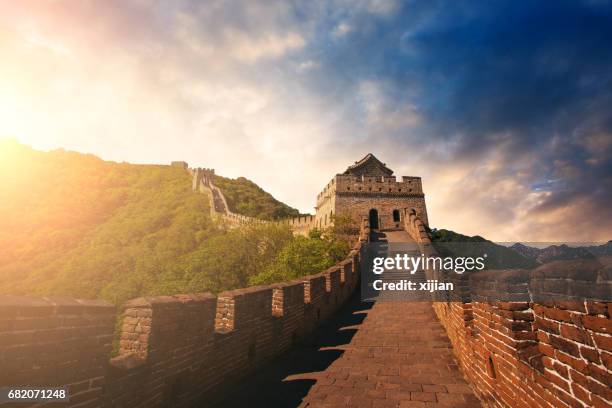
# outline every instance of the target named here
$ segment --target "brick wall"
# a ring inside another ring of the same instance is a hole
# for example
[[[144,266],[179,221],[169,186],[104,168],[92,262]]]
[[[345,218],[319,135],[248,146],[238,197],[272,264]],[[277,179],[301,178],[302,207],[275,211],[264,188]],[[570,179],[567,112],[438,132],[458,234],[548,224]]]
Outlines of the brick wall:
[[[611,267],[592,260],[554,261],[533,270],[491,270],[450,276],[438,271],[426,271],[428,279],[443,279],[454,283],[453,293],[436,293],[433,304],[434,311],[445,328],[453,346],[453,350],[465,375],[486,407],[542,407],[557,408],[612,407],[612,305],[609,301],[612,293]],[[404,214],[404,228],[428,255],[436,254],[424,224],[414,211],[406,210]]]
[[[100,402],[105,382],[105,374],[109,355],[111,351],[116,315],[115,307],[105,302],[52,298],[35,299],[21,297],[4,296],[0,298],[0,386],[67,386],[72,399],[67,407],[95,406]]]
[[[429,235],[425,229],[426,225],[426,221],[423,221],[421,217],[418,215],[416,210],[411,208],[406,208],[402,210],[402,215],[403,227],[416,242],[422,245],[429,245],[431,242]]]
[[[434,309],[450,338],[461,367],[485,405],[489,407],[610,407],[612,400],[612,323],[610,319],[610,303],[597,301],[599,288],[607,293],[607,300],[612,289],[608,270],[595,263],[574,261],[548,264],[534,270],[482,271],[468,276],[469,298],[462,301],[434,302]]]
[[[201,294],[137,298],[126,303],[120,315],[119,355],[110,359],[114,328],[118,317],[114,307],[104,302],[94,301],[0,297],[0,385],[68,385],[73,399],[68,406],[108,407],[185,407],[225,389],[287,350],[338,309],[354,291],[358,284],[359,246],[339,264],[323,272],[286,283],[223,292],[217,295]],[[369,227],[362,224],[360,243],[369,239]]]
[[[223,389],[260,367],[288,349],[341,306],[354,290],[358,281],[358,252],[354,249],[346,260],[322,273],[302,278],[296,281],[268,286],[253,287],[220,293],[217,297],[207,294],[137,299],[126,304],[122,329],[120,355],[112,360],[105,401],[106,406],[152,407],[159,406],[192,406],[199,398]]]

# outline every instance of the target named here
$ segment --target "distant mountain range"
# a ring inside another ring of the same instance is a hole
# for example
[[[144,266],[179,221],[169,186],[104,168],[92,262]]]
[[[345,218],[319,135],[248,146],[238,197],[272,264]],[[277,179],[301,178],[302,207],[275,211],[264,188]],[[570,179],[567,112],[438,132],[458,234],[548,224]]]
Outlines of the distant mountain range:
[[[487,253],[487,267],[493,269],[531,269],[543,264],[560,260],[593,259],[604,257],[612,257],[612,240],[602,245],[596,245],[576,247],[565,245],[551,245],[545,248],[536,248],[519,243],[509,246],[500,245],[479,236],[467,236],[450,230],[440,229],[434,229],[430,231],[433,244],[442,256],[480,256]]]
[[[538,248],[532,247],[519,243],[515,244],[509,247],[514,250],[526,258],[541,264],[559,260],[590,259],[594,259],[603,256],[612,256],[612,241],[608,241],[606,244],[594,246],[572,247],[564,244],[560,245],[551,245],[545,248]]]
[[[442,229],[432,229],[430,233],[433,244],[439,254],[443,257],[449,256],[454,257],[474,257],[487,256],[486,264],[488,269],[530,269],[537,266],[536,260],[526,257],[509,247],[497,244],[480,236],[468,236],[450,230]]]

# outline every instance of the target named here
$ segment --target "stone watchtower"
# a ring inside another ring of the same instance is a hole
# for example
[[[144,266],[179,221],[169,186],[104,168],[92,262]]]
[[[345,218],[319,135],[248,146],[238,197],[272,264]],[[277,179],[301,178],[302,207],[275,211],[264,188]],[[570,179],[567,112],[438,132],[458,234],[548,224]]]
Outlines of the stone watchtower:
[[[347,168],[344,173],[336,175],[317,196],[315,227],[324,228],[330,225],[334,215],[349,215],[358,222],[365,217],[369,218],[371,227],[375,229],[392,229],[401,228],[403,209],[414,209],[416,213],[424,223],[428,224],[425,200],[420,177],[413,177],[403,176],[401,181],[397,181],[392,170],[370,153],[363,158]]]

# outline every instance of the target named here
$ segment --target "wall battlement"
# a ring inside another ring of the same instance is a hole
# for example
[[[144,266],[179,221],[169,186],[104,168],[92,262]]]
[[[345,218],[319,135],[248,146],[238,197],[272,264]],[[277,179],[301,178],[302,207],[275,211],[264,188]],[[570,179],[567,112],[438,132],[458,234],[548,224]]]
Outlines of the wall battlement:
[[[396,176],[382,176],[378,177],[370,176],[359,176],[337,174],[317,196],[317,205],[322,204],[324,200],[328,198],[333,194],[339,194],[346,193],[353,194],[358,193],[366,195],[387,194],[393,194],[401,196],[413,196],[417,197],[423,194],[421,179],[420,177],[403,176],[401,181],[397,181]]]
[[[354,291],[359,281],[359,245],[344,260],[323,272],[280,284],[247,288],[223,292],[215,296],[210,293],[139,298],[127,302],[123,307],[120,331],[115,334],[116,308],[107,302],[83,300],[0,296],[0,363],[3,369],[0,375],[0,384],[19,386],[24,384],[67,385],[72,398],[67,407],[134,407],[193,406],[201,397],[211,396],[290,348],[338,309]],[[117,356],[109,360],[113,339],[116,335],[119,339],[119,351]],[[360,242],[366,242],[370,231],[365,222],[361,229]]]
[[[612,292],[612,277],[610,267],[595,261],[574,260],[549,263],[532,270],[488,270],[449,277],[436,271],[427,271],[427,279],[443,279],[454,283],[454,293],[440,293],[433,300],[434,311],[448,334],[461,369],[485,407],[498,408],[532,407],[541,408],[574,407],[610,407],[612,403],[612,304],[608,301]],[[423,254],[436,255],[423,222],[414,211],[405,211],[404,228],[421,247]]]
[[[188,170],[193,177],[192,187],[194,191],[201,191],[201,187],[209,187],[212,183],[214,179],[215,170],[210,168],[188,168]]]
[[[431,239],[426,229],[426,223],[421,220],[417,214],[416,209],[405,209],[402,211],[403,229],[407,231],[414,241],[424,246],[423,250],[430,250]]]
[[[612,327],[609,302],[585,299],[579,288],[588,283],[593,287],[595,279],[600,279],[589,266],[561,262],[533,270],[485,271],[472,274],[467,280],[467,298],[460,301],[434,302],[434,310],[448,333],[460,365],[486,407],[609,407],[612,400]],[[546,301],[542,298],[543,290],[547,292]]]
[[[443,279],[454,282],[454,293],[438,294],[433,303],[434,311],[448,334],[461,369],[485,407],[507,408],[524,407],[550,408],[565,407],[608,407],[612,405],[612,328],[610,294],[612,290],[612,276],[609,268],[595,261],[558,261],[530,270],[488,270],[451,277],[432,271],[427,271],[427,279]],[[436,254],[423,223],[414,211],[409,211],[404,218],[404,229],[421,245],[423,253]]]

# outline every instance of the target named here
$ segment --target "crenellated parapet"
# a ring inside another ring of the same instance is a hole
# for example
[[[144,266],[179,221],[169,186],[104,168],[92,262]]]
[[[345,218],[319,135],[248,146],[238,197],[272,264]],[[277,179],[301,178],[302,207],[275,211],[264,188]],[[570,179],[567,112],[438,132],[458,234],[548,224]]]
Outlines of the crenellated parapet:
[[[612,403],[612,328],[610,295],[612,291],[612,278],[610,266],[593,260],[574,260],[549,263],[532,270],[486,270],[478,272],[459,274],[430,270],[426,271],[427,279],[453,282],[454,291],[435,293],[433,308],[449,337],[459,364],[484,406],[510,408],[521,406],[548,408],[553,407],[609,407]],[[424,224],[414,210],[405,210],[404,228],[421,247],[422,252],[431,256],[437,254]]]
[[[280,220],[277,222],[283,225],[288,225],[295,234],[304,235],[308,235],[309,231],[310,231],[316,227],[315,220],[316,222],[316,217],[313,215],[305,215],[302,216]]]
[[[213,183],[215,174],[215,170],[208,168],[190,168],[189,170],[192,175],[193,179],[192,186],[193,191],[201,191],[202,188],[210,187]]]
[[[108,379],[109,403],[129,401],[130,406],[159,406],[165,401],[173,401],[173,406],[188,406],[204,396],[243,377],[285,351],[305,336],[342,305],[357,287],[359,254],[355,248],[344,262],[323,272],[286,283],[240,289],[219,293],[216,297],[210,294],[147,298],[138,299],[126,304],[124,316],[143,316],[144,324],[150,325],[138,339],[137,343],[143,350],[135,347],[133,341],[125,342],[122,340],[136,338],[133,333],[138,326],[131,322],[122,326],[120,355],[111,361],[113,375]],[[131,389],[143,390],[137,401],[129,398]],[[154,384],[168,384],[157,391]],[[149,396],[141,395],[147,390],[153,390]],[[132,364],[135,358],[141,359],[138,365]],[[181,389],[182,393],[172,394],[175,389]],[[155,375],[151,376],[148,371],[154,369]],[[130,366],[124,366],[124,361],[130,361]]]
[[[115,334],[116,308],[106,302],[48,298],[38,299],[0,296],[0,385],[44,384],[50,386],[68,385],[72,399],[69,406],[134,407],[185,407],[192,406],[239,380],[287,350],[337,310],[354,293],[359,281],[360,244],[368,239],[369,230],[363,225],[360,242],[342,262],[320,273],[303,277],[290,282],[232,290],[215,295],[208,293],[138,298],[125,303],[120,316],[119,332]],[[113,338],[118,339],[118,354],[109,360]]]
[[[434,310],[445,328],[452,343],[455,354],[464,373],[483,402],[489,407],[517,407],[520,402],[529,407],[599,407],[610,406],[612,399],[612,322],[610,318],[610,296],[612,285],[609,268],[596,262],[560,261],[531,270],[487,270],[465,275],[463,299],[433,302]]]
[[[382,194],[386,195],[389,194],[402,197],[421,197],[423,194],[421,178],[415,177],[403,176],[400,182],[395,176],[358,176],[338,174],[333,178],[317,196],[317,205],[322,204],[324,200],[328,198],[333,194],[338,194],[371,196],[375,197]]]
[[[418,243],[423,245],[427,245],[431,244],[431,240],[426,228],[427,228],[427,224],[418,216],[416,210],[412,208],[408,209],[403,209],[402,211],[403,227],[409,234],[414,241]]]

